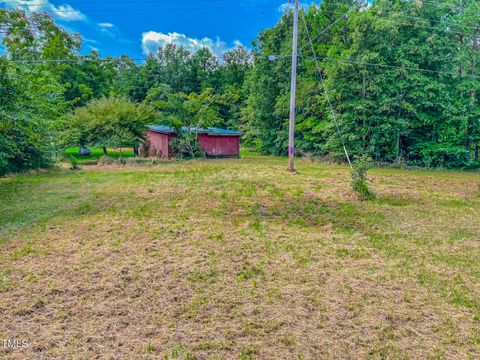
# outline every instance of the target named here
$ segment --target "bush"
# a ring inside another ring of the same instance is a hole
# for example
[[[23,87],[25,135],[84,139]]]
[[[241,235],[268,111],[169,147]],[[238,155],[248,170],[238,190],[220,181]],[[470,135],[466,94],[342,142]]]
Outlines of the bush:
[[[56,127],[56,120],[63,110],[64,104],[62,96],[63,89],[55,80],[53,76],[39,67],[27,67],[7,61],[4,57],[0,57],[0,175],[47,167],[53,165],[53,158],[57,136]]]
[[[352,178],[352,186],[353,190],[357,193],[362,200],[371,200],[375,198],[375,193],[369,188],[367,174],[368,170],[373,167],[373,162],[371,158],[365,155],[362,155],[354,162],[351,174]]]
[[[422,143],[417,147],[423,146],[419,153],[423,161],[423,166],[428,167],[463,168],[468,167],[471,162],[469,153],[464,146],[440,143]]]
[[[71,165],[70,170],[78,170],[79,168],[79,161],[75,156],[71,155],[69,158],[70,164]]]
[[[191,131],[183,129],[177,129],[177,137],[170,142],[170,145],[175,155],[182,158],[195,158],[204,157],[204,154],[201,150],[200,146],[198,142],[197,134]]]
[[[98,161],[98,164],[101,165],[112,165],[115,161],[115,159],[107,155],[103,155]]]
[[[106,149],[109,148],[138,147],[145,137],[145,125],[156,121],[156,115],[152,109],[144,104],[137,104],[126,98],[109,97],[93,100],[83,107],[77,108],[71,113],[65,117],[64,122],[65,131],[63,143],[67,146],[73,146],[77,145],[86,146],[93,146]]]
[[[102,156],[98,161],[98,165],[122,165],[133,166],[131,165],[140,166],[149,166],[161,164],[162,162],[161,160],[155,157],[139,158],[140,157],[134,158],[122,158],[116,159],[109,156]]]

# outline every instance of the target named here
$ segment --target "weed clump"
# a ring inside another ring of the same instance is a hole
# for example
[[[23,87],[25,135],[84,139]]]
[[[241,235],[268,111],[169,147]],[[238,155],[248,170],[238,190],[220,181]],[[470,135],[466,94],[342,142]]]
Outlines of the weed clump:
[[[375,193],[370,189],[368,182],[367,173],[373,166],[373,162],[371,158],[365,155],[361,155],[358,159],[354,161],[351,174],[352,178],[352,187],[354,191],[358,194],[361,200],[371,200],[376,197]]]
[[[71,155],[69,158],[70,166],[71,164],[70,170],[80,170],[79,161],[75,156]]]
[[[98,164],[101,165],[110,165],[114,164],[115,160],[114,158],[107,156],[109,155],[104,155],[98,160]]]
[[[182,129],[177,129],[177,137],[171,141],[170,145],[173,150],[174,155],[179,158],[186,159],[200,158],[205,157],[205,153],[201,150],[197,135],[194,131]]]

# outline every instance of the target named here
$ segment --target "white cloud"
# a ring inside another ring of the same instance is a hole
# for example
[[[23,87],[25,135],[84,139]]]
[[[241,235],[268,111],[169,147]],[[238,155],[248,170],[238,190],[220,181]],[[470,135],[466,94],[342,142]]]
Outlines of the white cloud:
[[[4,4],[9,7],[22,9],[28,12],[46,12],[50,13],[54,16],[59,20],[66,22],[75,21],[83,21],[87,18],[85,14],[78,10],[73,8],[71,5],[67,4],[59,5],[57,6],[51,3],[47,0],[8,0],[8,2],[4,0],[0,0],[0,4]]]
[[[114,26],[114,24],[110,23],[99,23],[99,25],[98,23],[99,27],[104,28],[113,28]]]
[[[86,37],[82,37],[82,38],[85,43],[98,44],[100,43],[97,40],[88,38]]]
[[[205,47],[209,48],[212,53],[216,56],[222,56],[227,51],[232,48],[227,45],[227,43],[218,38],[214,40],[207,37],[200,39],[187,37],[186,35],[174,32],[166,34],[161,32],[150,31],[142,34],[142,49],[145,54],[156,53],[160,47],[170,44],[181,46],[192,52],[195,52]],[[234,43],[234,47],[242,44],[237,39]]]
[[[111,23],[107,22],[103,22],[97,24],[100,32],[105,35],[112,38],[116,38],[120,35],[119,31],[115,25]]]

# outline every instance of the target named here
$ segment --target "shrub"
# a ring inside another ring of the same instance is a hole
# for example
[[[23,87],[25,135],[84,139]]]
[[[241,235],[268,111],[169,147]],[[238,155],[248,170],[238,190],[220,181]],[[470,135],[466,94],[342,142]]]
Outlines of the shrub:
[[[103,155],[98,161],[98,164],[101,165],[112,165],[114,163],[115,159],[107,155]]]
[[[352,186],[353,190],[357,193],[362,200],[370,200],[375,198],[375,193],[369,188],[367,174],[368,170],[372,168],[373,162],[371,158],[365,155],[362,155],[354,162],[351,174],[352,178]]]
[[[27,67],[7,61],[4,57],[0,57],[0,175],[51,166],[53,162],[52,158],[57,140],[56,120],[63,110],[62,88],[50,74],[37,67]]]
[[[196,133],[192,131],[183,129],[177,129],[177,137],[170,142],[170,145],[175,155],[182,158],[195,158],[204,157],[204,154],[201,150]]]
[[[69,158],[70,166],[71,164],[70,170],[78,170],[80,168],[79,165],[79,161],[75,156],[71,155]]]
[[[89,145],[103,148],[106,156],[107,148],[134,147],[139,146],[144,139],[145,135],[145,125],[156,121],[156,115],[152,109],[144,104],[137,104],[126,98],[109,97],[93,100],[83,107],[77,108],[64,118],[66,132],[65,130],[64,139],[65,145],[72,146],[79,144],[83,146]]]

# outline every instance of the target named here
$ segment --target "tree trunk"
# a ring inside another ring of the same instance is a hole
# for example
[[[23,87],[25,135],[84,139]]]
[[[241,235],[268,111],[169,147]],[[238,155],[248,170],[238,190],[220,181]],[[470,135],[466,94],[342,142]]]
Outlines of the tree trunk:
[[[135,157],[138,157],[139,155],[139,148],[138,146],[134,146],[134,149],[133,147]]]
[[[103,153],[106,157],[108,154],[107,147],[105,146],[102,147],[103,151]]]

